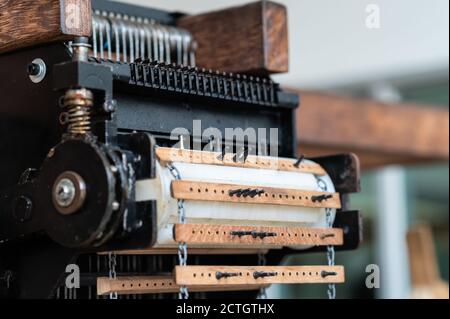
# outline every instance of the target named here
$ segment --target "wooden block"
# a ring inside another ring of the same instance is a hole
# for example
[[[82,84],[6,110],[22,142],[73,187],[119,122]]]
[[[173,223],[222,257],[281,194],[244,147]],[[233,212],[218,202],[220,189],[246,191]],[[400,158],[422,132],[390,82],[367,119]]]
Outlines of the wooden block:
[[[159,147],[156,150],[157,157],[161,163],[180,162],[184,163],[201,164],[249,168],[266,169],[295,172],[308,173],[321,176],[326,174],[326,172],[319,164],[302,162],[297,166],[293,165],[298,161],[295,159],[281,159],[270,157],[249,155],[244,162],[236,161],[234,159],[235,154],[226,153],[222,159],[222,153],[216,152],[198,151],[170,148]]]
[[[293,245],[315,245],[319,246],[330,245],[343,245],[343,233],[342,229],[329,229],[325,228],[317,229],[310,228],[288,227],[237,226],[223,225],[180,224],[174,225],[174,238],[176,242],[184,242],[188,244],[225,244],[248,245],[274,245],[278,246],[282,245],[286,246]],[[269,234],[269,236],[261,238],[260,234]],[[244,235],[241,233],[248,232]]]
[[[117,279],[111,279],[107,277],[101,277],[97,278],[97,295],[107,295],[113,292],[117,292],[118,295],[134,294],[179,293],[180,286],[176,284],[172,276],[137,276],[135,277],[117,277]],[[266,284],[256,284],[254,285],[215,285],[187,287],[190,292],[222,291],[239,291],[258,290],[269,286]]]
[[[175,180],[171,182],[171,189],[172,197],[179,199],[205,201],[231,202],[240,203],[263,204],[310,207],[315,208],[341,208],[340,198],[338,193],[331,193],[312,191],[306,191],[291,189],[287,189],[264,187],[243,185],[211,183],[182,180]],[[254,197],[246,196],[248,197],[234,195],[232,196],[229,194],[240,189],[253,189],[262,190],[265,192]],[[323,200],[316,200],[322,196],[330,196],[330,198]]]
[[[70,40],[78,36],[91,36],[91,2],[88,0],[38,0],[34,1],[18,0],[2,0],[0,3],[0,53],[6,52],[18,49],[50,42]]]
[[[269,1],[260,1],[251,4],[203,14],[183,17],[177,21],[177,25],[188,30],[194,37],[198,44],[197,55],[197,65],[204,68],[236,73],[251,73],[263,75],[288,71],[288,33],[286,8],[282,5]]]
[[[259,284],[263,283],[268,284],[273,284],[277,283],[286,284],[315,283],[313,284],[324,283],[343,283],[345,279],[343,266],[176,266],[174,271],[175,273],[175,282],[179,285],[197,286],[214,285],[230,285]],[[255,278],[256,275],[262,272],[274,274],[272,276]],[[224,274],[231,274],[232,276],[223,278]]]

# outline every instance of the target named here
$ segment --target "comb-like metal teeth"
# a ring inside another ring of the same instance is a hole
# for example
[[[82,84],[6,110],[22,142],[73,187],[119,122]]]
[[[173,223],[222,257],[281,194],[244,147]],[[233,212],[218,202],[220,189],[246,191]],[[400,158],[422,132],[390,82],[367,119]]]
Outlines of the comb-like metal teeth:
[[[159,24],[152,20],[140,17],[128,16],[110,12],[103,12],[95,11],[93,17],[92,53],[94,58],[114,60],[118,62],[133,62],[137,60],[146,60],[169,64],[174,63],[185,66],[195,66],[195,54],[196,44],[191,34],[185,30],[171,26]]]

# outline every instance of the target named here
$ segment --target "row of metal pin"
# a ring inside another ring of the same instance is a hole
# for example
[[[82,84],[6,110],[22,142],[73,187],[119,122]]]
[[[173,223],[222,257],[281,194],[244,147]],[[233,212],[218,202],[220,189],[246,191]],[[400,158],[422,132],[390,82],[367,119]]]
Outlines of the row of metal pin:
[[[93,16],[93,29],[92,42],[93,56],[97,58],[114,60],[120,62],[127,62],[131,63],[138,59],[163,62],[169,64],[175,63],[179,65],[188,66],[195,66],[195,58],[196,44],[191,34],[187,31],[183,29],[159,24],[153,20],[145,18],[124,15],[113,13],[96,11]]]

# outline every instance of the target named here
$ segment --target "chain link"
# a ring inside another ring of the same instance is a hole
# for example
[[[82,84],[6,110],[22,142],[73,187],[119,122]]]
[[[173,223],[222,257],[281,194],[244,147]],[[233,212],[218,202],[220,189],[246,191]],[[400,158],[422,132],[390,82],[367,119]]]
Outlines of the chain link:
[[[184,242],[178,242],[178,254],[179,266],[187,266],[187,260],[188,256],[187,251],[187,244]],[[184,224],[186,220],[185,217],[184,199],[179,199],[177,203],[178,215],[179,223]],[[181,175],[176,167],[169,163],[167,166],[169,170],[173,177],[177,180],[181,180]],[[180,286],[179,295],[179,299],[188,299],[189,295],[188,290],[186,286]]]
[[[327,251],[327,258],[328,266],[334,266],[335,264],[335,253],[334,246],[330,245],[326,247]],[[334,283],[329,283],[331,284],[328,284],[327,294],[329,299],[335,299],[336,297],[336,287]],[[327,227],[332,228],[333,224],[332,215],[332,209],[330,208],[326,208],[326,219]],[[324,192],[326,192],[328,188],[326,183],[321,179],[317,177],[317,183],[319,188]]]
[[[261,252],[261,253],[258,254],[258,266],[265,266],[266,264],[266,258],[265,254]],[[257,299],[267,299],[267,295],[266,288],[262,287],[264,288],[260,288]]]
[[[116,267],[117,263],[116,258],[117,257],[115,252],[109,252],[108,256],[109,274],[109,278],[110,280],[114,280],[117,279]],[[110,299],[118,299],[118,295],[117,292],[111,292],[109,296]]]

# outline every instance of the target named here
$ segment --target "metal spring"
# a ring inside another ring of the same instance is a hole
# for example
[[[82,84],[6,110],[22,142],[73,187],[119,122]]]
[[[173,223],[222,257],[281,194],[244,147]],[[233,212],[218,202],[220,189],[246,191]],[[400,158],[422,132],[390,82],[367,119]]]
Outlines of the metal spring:
[[[185,66],[195,66],[195,56],[196,44],[191,34],[186,30],[170,26],[158,24],[153,20],[145,18],[123,15],[110,12],[102,12],[96,11],[93,16],[93,35],[91,39],[94,58],[108,59],[120,62],[133,62],[138,59],[162,62],[169,64],[174,63]]]
[[[66,112],[62,113],[61,122],[63,124],[67,124],[67,133],[71,135],[85,135],[91,132],[92,116],[93,97],[92,92],[86,89],[73,89],[67,91],[63,98],[63,106]]]

